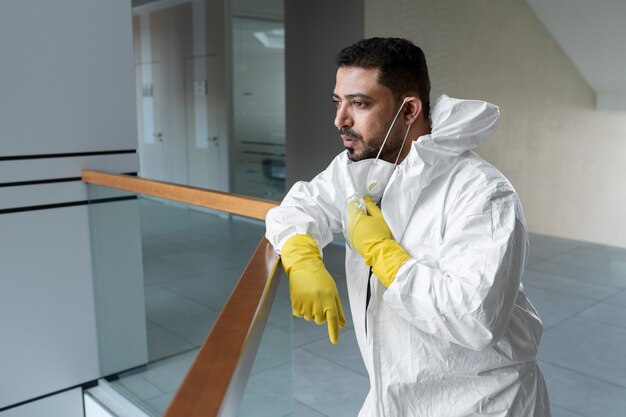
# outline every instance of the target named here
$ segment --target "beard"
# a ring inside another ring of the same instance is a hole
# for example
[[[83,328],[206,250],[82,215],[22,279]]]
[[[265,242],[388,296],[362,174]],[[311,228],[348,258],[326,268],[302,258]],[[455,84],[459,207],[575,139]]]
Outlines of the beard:
[[[364,140],[362,135],[346,126],[339,129],[340,135],[347,136],[355,141],[355,144],[360,144],[362,148],[358,151],[352,147],[346,147],[347,155],[350,160],[354,162],[366,159],[376,158],[383,143],[387,132],[386,128],[383,132],[376,132],[371,138]],[[404,134],[402,124],[397,123],[392,129],[380,155],[380,159],[389,162],[394,163],[401,149]],[[391,123],[393,119],[388,122],[387,126]]]

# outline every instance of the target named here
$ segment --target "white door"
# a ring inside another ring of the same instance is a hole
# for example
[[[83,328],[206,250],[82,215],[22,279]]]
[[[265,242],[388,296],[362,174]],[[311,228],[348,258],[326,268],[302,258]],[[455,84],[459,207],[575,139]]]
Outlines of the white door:
[[[138,134],[140,165],[140,176],[146,178],[167,180],[163,167],[165,160],[161,111],[162,113],[162,93],[159,82],[160,70],[158,62],[136,63],[136,89]]]
[[[216,57],[211,55],[196,57],[185,58],[185,77],[188,171],[189,185],[217,190],[221,188],[220,176],[228,174],[220,171],[220,147],[225,146],[224,139],[220,137],[219,118],[218,110],[220,105],[218,98]]]

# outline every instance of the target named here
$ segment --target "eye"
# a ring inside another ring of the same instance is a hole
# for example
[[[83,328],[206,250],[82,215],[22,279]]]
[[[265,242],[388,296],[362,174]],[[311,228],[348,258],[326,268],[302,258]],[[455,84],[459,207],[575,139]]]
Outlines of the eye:
[[[363,108],[367,106],[367,103],[362,101],[355,101],[354,100],[353,105],[358,108]]]
[[[339,107],[340,103],[340,101],[338,100],[332,100],[332,104],[333,103],[335,107]]]

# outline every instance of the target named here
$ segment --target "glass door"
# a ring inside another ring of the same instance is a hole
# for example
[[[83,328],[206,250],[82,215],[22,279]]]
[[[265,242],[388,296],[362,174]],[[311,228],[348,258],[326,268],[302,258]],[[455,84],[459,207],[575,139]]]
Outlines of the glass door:
[[[284,26],[282,21],[277,21],[246,17],[232,17],[233,65],[233,174],[234,192],[241,194],[270,199],[281,200],[285,193],[285,108],[284,67]]]

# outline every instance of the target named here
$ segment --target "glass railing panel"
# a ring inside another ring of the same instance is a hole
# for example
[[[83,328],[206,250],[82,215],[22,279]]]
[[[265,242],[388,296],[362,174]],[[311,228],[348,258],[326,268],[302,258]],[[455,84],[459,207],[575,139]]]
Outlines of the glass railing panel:
[[[283,274],[282,267],[276,273],[275,279],[280,278],[279,284],[251,372],[240,406],[238,417],[292,417],[293,413],[293,364],[292,360],[293,344],[293,332],[288,283],[287,278],[277,276]]]
[[[263,222],[210,213],[195,207],[123,192],[106,187],[89,185],[92,250],[101,368],[114,387],[153,417],[162,416],[234,288],[264,233]],[[261,351],[259,358],[263,370],[283,364]],[[286,332],[284,318],[281,326],[269,327],[272,334]],[[285,358],[291,360],[290,347]]]
[[[336,283],[346,320],[346,326],[341,329],[338,343],[334,345],[330,343],[326,324],[318,326],[313,322],[298,318],[293,319],[294,335],[293,339],[294,347],[293,359],[294,363],[294,416],[357,416],[370,387],[368,376],[357,343],[348,297],[345,270],[345,243],[340,237],[336,237],[335,242],[324,247],[323,252],[324,263]]]

